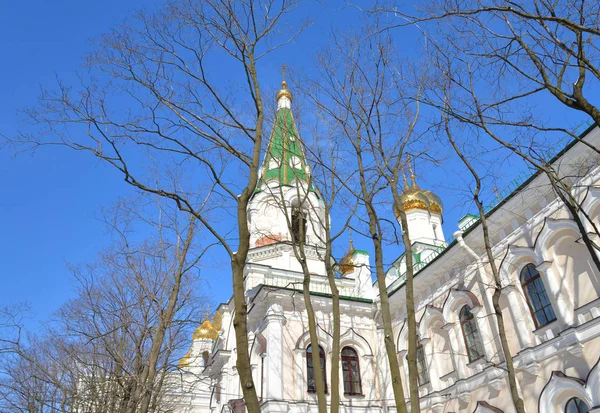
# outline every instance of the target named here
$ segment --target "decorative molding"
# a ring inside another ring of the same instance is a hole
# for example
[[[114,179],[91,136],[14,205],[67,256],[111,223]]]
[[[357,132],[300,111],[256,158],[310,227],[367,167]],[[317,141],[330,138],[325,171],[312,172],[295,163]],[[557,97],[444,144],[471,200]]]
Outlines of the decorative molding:
[[[566,351],[572,355],[578,358],[583,358],[584,352],[584,345],[581,343],[577,342],[567,348]]]
[[[570,377],[559,371],[553,371],[550,379],[542,391],[539,400],[539,413],[553,413],[557,411],[559,406],[560,411],[564,411],[566,403],[571,397],[577,397],[584,401],[589,406],[594,406],[592,399],[586,391],[584,382],[582,380]]]
[[[548,270],[548,269],[552,269],[552,266],[553,262],[549,260],[547,260],[542,262],[538,265],[536,267],[537,270],[540,271],[544,272]]]
[[[459,394],[457,398],[461,403],[469,404],[471,400],[471,393],[469,392],[463,392]]]
[[[489,383],[489,386],[496,391],[499,391],[503,388],[505,384],[505,382],[503,378],[496,378]]]
[[[478,401],[475,409],[473,413],[504,413],[502,410],[491,405],[488,402],[484,401]]]

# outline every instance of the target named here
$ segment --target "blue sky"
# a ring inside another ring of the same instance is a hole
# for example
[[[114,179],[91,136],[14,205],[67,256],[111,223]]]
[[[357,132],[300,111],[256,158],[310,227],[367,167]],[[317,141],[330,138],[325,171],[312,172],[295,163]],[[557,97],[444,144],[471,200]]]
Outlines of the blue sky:
[[[0,184],[3,194],[0,198],[0,211],[3,223],[0,238],[0,305],[26,301],[30,303],[38,316],[46,317],[71,295],[71,277],[66,267],[67,262],[79,263],[93,260],[97,251],[109,243],[103,225],[95,219],[100,205],[108,206],[118,195],[125,195],[128,189],[112,171],[90,158],[59,148],[47,148],[34,154],[23,154],[15,158],[9,149],[0,150]],[[41,85],[49,86],[58,76],[70,79],[81,67],[81,58],[88,49],[88,40],[101,34],[125,17],[133,8],[141,6],[145,2],[139,0],[90,2],[64,0],[58,1],[4,2],[0,3],[0,46],[3,57],[0,71],[0,133],[11,135],[18,130],[18,110],[35,104]]]
[[[58,147],[52,147],[16,156],[10,148],[0,149],[0,211],[4,227],[0,235],[0,306],[28,301],[39,320],[45,319],[73,294],[73,280],[67,268],[68,263],[81,264],[93,261],[98,251],[110,244],[111,240],[103,224],[97,219],[100,207],[109,207],[117,197],[130,195],[132,191],[115,172],[90,156]],[[106,32],[141,7],[152,8],[152,3],[140,0],[89,2],[71,0],[49,1],[38,0],[29,2],[0,2],[0,46],[3,57],[0,71],[0,133],[10,136],[25,128],[18,111],[35,105],[41,87],[52,87],[57,77],[68,83],[75,80],[76,73],[84,71],[81,60],[90,49],[90,41]],[[275,90],[280,82],[280,64],[285,63],[291,67],[309,59],[301,53],[287,53],[265,70],[265,78],[274,77],[271,87]],[[334,17],[330,10],[322,15],[325,25],[311,30],[298,46],[299,50],[322,39]],[[229,274],[223,274],[210,288],[217,302],[227,300],[231,294]],[[352,20],[338,20],[337,26],[351,25]]]
[[[93,261],[98,251],[111,243],[104,226],[97,218],[100,207],[108,207],[117,197],[130,195],[132,191],[118,174],[90,156],[54,146],[14,157],[10,148],[0,149],[0,212],[3,222],[0,240],[0,305],[29,301],[40,320],[46,318],[72,294],[72,278],[66,263],[80,264]],[[22,128],[17,110],[35,105],[41,87],[52,87],[57,76],[69,83],[74,80],[77,71],[83,71],[80,60],[90,49],[89,41],[106,32],[140,7],[151,7],[150,3],[140,0],[89,2],[67,0],[50,2],[37,0],[29,2],[2,2],[0,6],[0,42],[3,58],[0,68],[0,134],[12,135]],[[293,46],[277,53],[263,68],[261,82],[275,92],[279,85],[281,63],[294,69],[309,70],[315,49],[325,41],[332,26],[342,29],[357,25],[359,14],[356,9],[345,7],[343,1],[335,1],[304,11],[317,21]],[[449,237],[456,228],[456,222],[467,210],[458,206],[465,199],[452,198],[448,195],[463,183],[459,175],[459,169],[449,166],[427,176],[423,185],[436,190],[446,205],[444,232]],[[227,300],[231,293],[229,272],[221,269],[208,288],[216,303]],[[405,30],[398,44],[407,50],[413,50],[415,38]],[[355,239],[355,247],[369,250],[368,241]],[[338,253],[343,253],[345,246],[340,245]],[[223,255],[216,255],[215,260],[223,260]]]

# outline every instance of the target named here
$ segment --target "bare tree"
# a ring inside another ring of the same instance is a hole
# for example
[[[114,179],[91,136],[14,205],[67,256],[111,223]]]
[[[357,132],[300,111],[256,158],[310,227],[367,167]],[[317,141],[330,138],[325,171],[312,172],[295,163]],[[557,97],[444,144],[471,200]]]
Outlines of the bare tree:
[[[98,262],[82,267],[71,267],[77,283],[76,297],[61,307],[48,327],[35,334],[26,334],[19,311],[8,309],[3,311],[2,366],[5,374],[0,384],[0,406],[3,411],[51,412],[86,411],[144,412],[160,412],[169,410],[164,394],[164,378],[176,371],[175,353],[183,341],[188,339],[191,325],[196,324],[203,301],[198,290],[198,264],[207,249],[194,243],[197,230],[194,218],[176,216],[178,212],[159,207],[159,219],[145,221],[159,226],[154,237],[144,242],[133,242],[128,230],[133,223],[132,211],[120,203],[118,218],[109,220],[118,240],[113,247],[101,253]]]
[[[332,318],[330,326],[332,330],[330,393],[331,412],[339,412],[340,398],[339,388],[340,352],[340,293],[337,285],[339,276],[339,264],[333,255],[333,243],[347,230],[349,221],[356,209],[356,203],[340,202],[341,195],[347,192],[341,183],[338,171],[342,155],[339,141],[334,140],[325,130],[315,127],[315,139],[308,141],[301,138],[290,109],[286,107],[278,109],[271,139],[264,162],[265,166],[261,176],[261,190],[269,194],[269,204],[277,209],[284,217],[289,236],[282,240],[280,234],[260,234],[271,242],[287,242],[291,246],[294,256],[300,265],[303,276],[302,287],[303,300],[307,311],[308,327],[312,352],[312,364],[319,412],[327,411],[326,388],[321,359],[319,353],[318,324],[311,297],[313,292],[311,284],[313,276],[308,263],[309,255],[323,262],[331,296]],[[269,173],[273,180],[273,170],[266,171],[271,160],[287,170],[278,172],[279,185],[262,182]],[[342,217],[340,206],[348,211],[347,218],[333,229],[330,218],[331,211],[335,206],[339,207],[336,216]],[[297,168],[287,168],[293,161],[298,162]],[[279,93],[290,93],[286,88]]]
[[[461,2],[441,0],[433,0],[420,5],[415,14],[400,8],[393,10],[399,23],[390,27],[396,27],[417,24],[434,44],[472,64],[473,68],[481,69],[480,77],[488,82],[490,102],[488,111],[493,111],[494,107],[512,104],[516,101],[530,102],[537,97],[553,96],[559,104],[583,113],[596,123],[600,123],[600,111],[594,97],[594,91],[600,80],[600,70],[598,65],[600,33],[600,7],[584,0],[547,2],[542,0],[535,0],[527,3],[503,2],[480,0]],[[516,113],[515,123],[526,120],[521,114]],[[543,130],[553,129],[540,123],[535,126]],[[571,132],[570,128],[564,128],[564,132]],[[425,23],[434,23],[433,28]],[[382,6],[379,11],[387,9]]]
[[[517,412],[524,413],[525,409],[523,400],[519,394],[514,364],[508,342],[508,338],[501,306],[500,301],[502,293],[502,283],[498,267],[492,249],[492,244],[490,238],[486,214],[483,204],[480,197],[482,182],[480,176],[467,157],[462,151],[454,139],[448,116],[444,116],[444,129],[448,139],[453,149],[472,175],[475,181],[475,187],[473,191],[473,200],[477,207],[483,234],[484,248],[486,253],[487,261],[492,273],[493,279],[493,287],[492,302],[494,314],[498,329],[501,347],[505,362],[511,396]]]
[[[375,251],[375,271],[377,276],[385,345],[396,407],[401,412],[407,409],[401,378],[389,304],[383,247],[391,232],[391,242],[399,242],[393,237],[395,224],[388,219],[384,209],[396,210],[402,222],[402,242],[404,246],[407,265],[406,292],[406,307],[410,333],[408,358],[411,408],[413,412],[420,410],[417,377],[416,353],[417,337],[412,284],[412,248],[399,191],[400,177],[405,166],[405,156],[410,145],[415,139],[414,129],[418,118],[418,111],[402,91],[409,83],[402,84],[401,66],[395,63],[393,55],[393,43],[389,37],[380,33],[375,26],[363,33],[338,37],[332,51],[322,56],[321,61],[324,82],[320,87],[323,98],[320,103],[320,109],[335,122],[352,158],[350,169],[356,174],[357,184],[345,183],[364,208],[364,216],[358,219],[358,225],[365,225]]]
[[[172,200],[179,209],[194,216],[198,225],[210,233],[225,250],[231,261],[238,370],[245,402],[250,413],[259,413],[259,403],[251,372],[246,319],[247,305],[244,294],[243,273],[249,247],[247,205],[257,185],[265,123],[262,88],[259,83],[260,66],[268,54],[289,43],[307,24],[282,24],[300,4],[299,0],[274,1],[192,0],[175,0],[155,13],[139,12],[133,22],[124,24],[103,37],[87,59],[89,72],[81,77],[81,84],[72,87],[59,82],[56,90],[42,92],[39,106],[25,113],[37,128],[35,133],[23,133],[12,140],[22,151],[46,145],[59,145],[90,153],[118,171],[127,183],[138,189]],[[176,186],[168,179],[173,164],[184,169],[183,176],[197,178],[180,180]],[[229,83],[222,78],[223,67],[231,74]],[[202,209],[207,203],[221,208]],[[149,166],[159,173],[147,174]],[[230,221],[234,218],[231,228],[223,224]]]

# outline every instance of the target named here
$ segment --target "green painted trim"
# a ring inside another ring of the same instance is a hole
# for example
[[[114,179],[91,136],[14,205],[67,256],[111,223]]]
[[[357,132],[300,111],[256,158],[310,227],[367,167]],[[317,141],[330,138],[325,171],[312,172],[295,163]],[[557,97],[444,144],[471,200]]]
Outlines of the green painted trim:
[[[363,250],[355,250],[352,255],[359,254],[369,255],[369,253],[367,251]]]

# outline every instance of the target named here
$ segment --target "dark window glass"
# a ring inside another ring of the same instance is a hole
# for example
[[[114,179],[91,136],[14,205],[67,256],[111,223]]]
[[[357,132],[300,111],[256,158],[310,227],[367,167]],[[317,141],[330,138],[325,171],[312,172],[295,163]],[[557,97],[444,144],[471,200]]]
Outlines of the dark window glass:
[[[307,369],[307,382],[308,392],[316,392],[316,386],[312,355],[312,348],[310,344],[306,349]],[[325,355],[322,347],[320,345],[319,350],[320,359],[325,391],[327,394],[326,366],[325,361]]]
[[[362,388],[360,374],[359,360],[357,352],[352,347],[343,347],[341,354],[341,360],[343,372],[344,393],[350,395],[362,395]]]
[[[474,361],[484,356],[483,347],[475,318],[471,311],[471,308],[466,304],[461,310],[459,316],[462,331],[468,356],[470,362]]]
[[[567,403],[565,409],[565,413],[587,413],[589,412],[589,408],[585,402],[578,398],[571,398]]]
[[[544,285],[539,273],[533,264],[527,264],[521,271],[520,277],[523,290],[526,296],[527,302],[536,326],[538,328],[550,323],[556,319],[556,317],[549,299],[546,292]]]
[[[299,207],[293,207],[291,217],[292,231],[293,241],[296,243],[302,243],[306,242],[307,221],[304,213]]]

